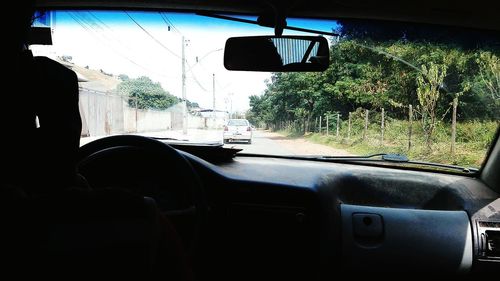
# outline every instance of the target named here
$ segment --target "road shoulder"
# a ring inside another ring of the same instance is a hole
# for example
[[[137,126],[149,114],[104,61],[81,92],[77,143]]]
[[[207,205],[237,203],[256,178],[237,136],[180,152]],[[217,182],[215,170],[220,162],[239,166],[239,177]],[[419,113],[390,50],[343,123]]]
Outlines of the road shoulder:
[[[317,155],[340,156],[349,156],[354,154],[345,151],[347,150],[339,149],[327,145],[314,143],[302,137],[294,138],[290,138],[284,135],[280,134],[276,132],[265,131],[261,131],[263,137],[270,139],[277,143],[284,148],[292,152],[297,155]]]

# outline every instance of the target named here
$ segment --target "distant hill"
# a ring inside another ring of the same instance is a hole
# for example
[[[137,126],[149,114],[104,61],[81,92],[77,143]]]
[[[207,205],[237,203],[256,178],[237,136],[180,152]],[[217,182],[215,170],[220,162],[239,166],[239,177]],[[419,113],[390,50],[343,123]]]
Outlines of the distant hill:
[[[68,62],[58,59],[56,60],[70,69],[76,72],[79,80],[80,87],[96,91],[105,92],[115,92],[117,86],[121,81],[116,77],[112,75],[108,74],[101,70],[96,70],[83,67],[74,64],[70,62]]]

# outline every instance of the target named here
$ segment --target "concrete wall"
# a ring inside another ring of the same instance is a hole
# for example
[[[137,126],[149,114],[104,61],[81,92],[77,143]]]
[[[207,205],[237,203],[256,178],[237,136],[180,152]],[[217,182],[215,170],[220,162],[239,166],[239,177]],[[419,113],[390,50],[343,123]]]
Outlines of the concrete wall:
[[[92,137],[126,133],[145,132],[150,132],[168,130],[182,130],[182,105],[178,104],[164,111],[150,110],[142,110],[129,107],[127,101],[121,96],[80,88],[80,102],[79,106],[83,124],[82,136],[88,136]],[[222,128],[226,121],[225,116],[219,116],[215,119],[202,117],[188,114],[188,128],[193,129]]]
[[[124,131],[124,120],[123,115],[124,103],[121,97],[117,96],[107,95],[103,93],[90,91],[82,89],[80,91],[80,109],[84,111],[80,113],[83,116],[82,121],[86,122],[83,127],[87,129],[90,136],[108,135],[120,133]]]
[[[171,113],[163,111],[145,110],[141,110],[138,112],[137,127],[137,131],[140,132],[156,131],[163,130],[171,130]]]
[[[82,117],[83,127],[82,134],[89,136],[102,136],[114,134],[140,132],[166,130],[170,130],[172,127],[171,112],[151,110],[137,110],[128,106],[127,101],[120,96],[93,91],[80,88],[80,109]]]

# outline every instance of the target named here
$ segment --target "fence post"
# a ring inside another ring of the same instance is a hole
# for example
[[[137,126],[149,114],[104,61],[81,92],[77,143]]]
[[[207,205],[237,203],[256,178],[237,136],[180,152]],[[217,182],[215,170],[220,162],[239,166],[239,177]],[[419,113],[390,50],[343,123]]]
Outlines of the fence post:
[[[351,112],[349,112],[348,121],[348,137],[347,135],[348,140],[350,139],[351,131]]]
[[[384,120],[385,122],[384,118],[385,112],[383,107],[381,110],[381,144],[383,147],[384,139],[384,131],[385,127]]]
[[[365,111],[365,125],[363,135],[363,140],[367,140],[366,139],[367,134],[368,126],[369,111],[367,108]]]
[[[326,134],[328,137],[329,133],[329,114],[327,114],[326,117]]]
[[[336,136],[337,138],[339,135],[339,125],[340,115],[341,114],[337,113],[337,117]]]
[[[457,111],[458,99],[456,96],[453,100],[452,122],[451,139],[451,153],[453,157],[455,154],[455,150],[456,132],[456,117]]]
[[[409,123],[408,140],[408,152],[411,148],[412,144],[412,131],[413,113],[412,106],[410,103],[409,108]]]
[[[319,134],[321,134],[321,129],[322,131],[321,125],[322,127],[322,117],[320,114],[319,119]]]
[[[139,132],[138,127],[138,103],[137,98],[136,96],[134,100],[135,102],[135,125],[136,133]]]

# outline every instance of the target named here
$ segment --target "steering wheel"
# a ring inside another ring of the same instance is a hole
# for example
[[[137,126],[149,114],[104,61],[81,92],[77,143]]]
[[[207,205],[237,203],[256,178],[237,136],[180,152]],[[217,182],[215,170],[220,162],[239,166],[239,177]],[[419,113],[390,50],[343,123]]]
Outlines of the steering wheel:
[[[202,184],[196,172],[184,156],[167,144],[147,137],[132,135],[120,135],[102,138],[89,143],[80,148],[77,162],[78,172],[85,177],[92,189],[111,187],[117,189],[124,189],[142,196],[152,197],[157,203],[160,210],[168,216],[172,213],[176,214],[193,215],[194,223],[191,233],[186,233],[190,237],[187,249],[189,255],[194,253],[200,233],[205,222],[208,208]]]

